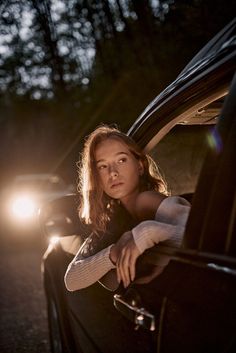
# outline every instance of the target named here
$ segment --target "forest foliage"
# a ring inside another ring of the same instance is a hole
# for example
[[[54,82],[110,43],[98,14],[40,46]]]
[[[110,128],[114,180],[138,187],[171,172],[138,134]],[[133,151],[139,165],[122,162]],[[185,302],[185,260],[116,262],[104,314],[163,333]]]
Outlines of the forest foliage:
[[[116,123],[125,132],[149,102],[180,72],[191,57],[219,30],[233,18],[235,11],[235,0],[203,0],[43,0],[2,0],[0,7],[0,129],[1,146],[0,165],[3,171],[1,182],[16,173],[47,171],[58,171],[69,179],[74,177],[72,170],[77,159],[84,138],[98,123]]]

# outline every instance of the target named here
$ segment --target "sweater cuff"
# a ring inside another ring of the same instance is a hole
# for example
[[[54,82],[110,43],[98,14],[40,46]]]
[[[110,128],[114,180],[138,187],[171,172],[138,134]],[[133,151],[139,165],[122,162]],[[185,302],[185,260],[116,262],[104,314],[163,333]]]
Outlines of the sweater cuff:
[[[116,265],[111,261],[110,256],[110,251],[113,244],[108,247],[103,249],[98,253],[97,252],[98,258],[98,259],[101,258],[102,263],[103,261],[104,266],[108,268],[109,270],[112,269],[116,268]]]

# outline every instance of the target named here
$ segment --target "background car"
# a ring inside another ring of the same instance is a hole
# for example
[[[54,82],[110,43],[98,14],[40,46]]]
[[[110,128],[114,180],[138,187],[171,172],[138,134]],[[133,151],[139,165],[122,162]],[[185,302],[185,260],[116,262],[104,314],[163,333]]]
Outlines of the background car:
[[[99,283],[72,293],[67,291],[64,284],[64,275],[67,267],[82,243],[84,234],[89,234],[90,229],[80,224],[76,210],[79,199],[76,195],[52,202],[41,210],[41,220],[44,231],[49,235],[59,235],[52,241],[44,255],[42,267],[45,290],[48,306],[48,314],[52,352],[87,352],[132,353],[159,352],[166,353],[235,352],[236,348],[236,218],[235,206],[236,188],[235,162],[236,140],[236,77],[234,77],[236,66],[236,20],[234,20],[200,51],[173,83],[154,99],[132,126],[128,132],[160,165],[170,186],[173,195],[180,194],[189,199],[192,204],[182,247],[178,249],[158,245],[159,250],[173,258],[161,276],[155,277],[155,266],[157,255],[156,246],[145,252],[140,261],[141,270],[146,270],[152,279],[143,284],[132,283],[126,290],[120,286],[116,292],[109,291]]]
[[[75,191],[74,185],[67,185],[63,179],[59,175],[40,173],[38,174],[26,174],[18,175],[10,182],[8,186],[3,189],[0,196],[1,200],[1,212],[2,226],[5,232],[14,234],[18,236],[20,232],[33,234],[32,231],[39,230],[38,215],[39,208],[46,202],[66,195]]]

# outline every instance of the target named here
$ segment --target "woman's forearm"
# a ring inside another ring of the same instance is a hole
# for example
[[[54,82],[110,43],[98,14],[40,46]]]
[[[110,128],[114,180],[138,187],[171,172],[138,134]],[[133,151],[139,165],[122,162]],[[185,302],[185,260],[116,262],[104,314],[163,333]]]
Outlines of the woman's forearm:
[[[69,291],[73,291],[87,287],[91,285],[97,281],[105,275],[109,271],[115,267],[115,266],[110,259],[110,251],[111,245],[92,256],[85,258],[81,259],[77,259],[77,255],[69,265],[65,274],[64,280],[66,287]]]
[[[136,226],[132,231],[135,243],[141,254],[147,249],[161,242],[165,242],[166,245],[175,247],[179,247],[181,244],[185,229],[185,227],[188,217],[190,209],[190,205],[187,201],[180,197],[169,197],[164,200],[159,207],[156,213],[155,220],[145,221]]]

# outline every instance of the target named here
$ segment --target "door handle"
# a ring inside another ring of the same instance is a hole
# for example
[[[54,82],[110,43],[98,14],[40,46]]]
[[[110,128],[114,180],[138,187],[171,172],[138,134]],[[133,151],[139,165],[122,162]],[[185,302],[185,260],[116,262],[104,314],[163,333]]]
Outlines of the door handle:
[[[114,300],[114,305],[116,309],[124,315],[124,316],[135,324],[137,328],[142,327],[151,331],[154,331],[156,327],[155,322],[155,316],[149,312],[143,307],[138,307],[135,300],[130,303],[127,302],[121,295],[115,294],[113,298]]]

